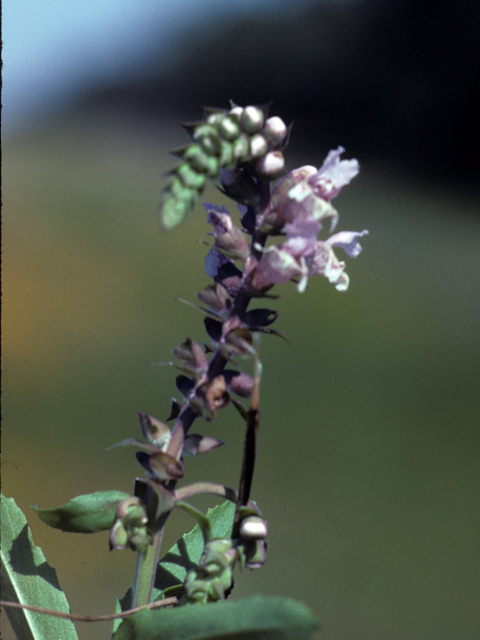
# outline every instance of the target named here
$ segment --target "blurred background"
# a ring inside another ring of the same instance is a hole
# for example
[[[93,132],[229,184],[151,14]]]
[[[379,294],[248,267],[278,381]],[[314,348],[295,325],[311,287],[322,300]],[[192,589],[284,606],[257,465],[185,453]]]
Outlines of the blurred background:
[[[200,208],[174,234],[160,233],[157,209],[165,172],[176,163],[167,151],[188,141],[178,123],[199,118],[201,105],[258,104],[273,101],[271,112],[294,124],[286,157],[290,170],[302,164],[320,165],[329,150],[341,144],[361,163],[361,174],[339,195],[340,230],[371,230],[359,259],[347,261],[350,289],[341,295],[324,279],[311,279],[304,295],[288,285],[279,290],[277,329],[289,336],[291,346],[274,337],[263,338],[262,425],[253,493],[269,522],[271,544],[264,569],[237,576],[236,598],[253,593],[280,594],[304,600],[324,625],[318,636],[324,640],[478,639],[480,632],[480,347],[479,208],[480,4],[466,0],[323,0],[236,0],[90,0],[82,2],[8,0],[3,3],[3,219],[2,488],[25,511],[35,539],[56,571],[74,612],[106,614],[134,580],[135,556],[128,552],[108,553],[108,533],[82,537],[49,529],[34,516],[29,506],[56,507],[78,494],[110,489],[132,490],[134,477],[141,472],[130,449],[103,450],[123,438],[139,435],[138,410],[166,419],[175,390],[173,370],[147,365],[170,358],[170,350],[188,337],[206,341],[201,315],[174,300],[190,299],[209,282],[203,268],[207,227]],[[204,479],[237,486],[244,428],[232,407],[215,421],[197,428],[228,443],[210,455],[186,461],[186,483]],[[186,515],[174,514],[167,530],[165,550],[191,525]],[[77,625],[80,640],[109,638],[110,624]],[[204,201],[229,204],[213,186]],[[4,615],[1,637],[14,638]],[[214,506],[215,500],[196,501],[198,507]]]

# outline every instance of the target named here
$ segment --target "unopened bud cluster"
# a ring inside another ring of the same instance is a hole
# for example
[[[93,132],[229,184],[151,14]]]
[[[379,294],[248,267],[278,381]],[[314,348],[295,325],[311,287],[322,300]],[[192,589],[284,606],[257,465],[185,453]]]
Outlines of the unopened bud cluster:
[[[152,540],[152,535],[147,526],[148,519],[145,507],[137,496],[132,496],[122,501],[117,508],[116,519],[110,534],[110,549],[123,550],[129,548],[135,551],[144,551]]]
[[[266,108],[254,106],[240,107],[232,104],[232,108],[228,111],[216,109],[205,109],[205,121],[183,125],[192,136],[193,143],[172,152],[182,159],[182,163],[172,170],[171,179],[165,190],[161,210],[161,225],[166,230],[170,230],[177,226],[194,207],[205,187],[208,179],[217,179],[222,169],[231,171],[248,165],[261,180],[272,181],[283,174],[285,165],[282,150],[288,138],[288,126],[278,117],[267,117]]]
[[[257,511],[243,506],[239,511],[243,518],[240,524],[240,537],[236,539],[214,539],[207,542],[199,562],[199,567],[191,570],[187,574],[184,584],[185,594],[188,601],[192,603],[197,602],[205,603],[225,599],[233,586],[233,568],[238,561],[242,569],[246,567],[252,569],[260,568],[265,562],[265,555],[266,539],[268,532],[267,524]]]

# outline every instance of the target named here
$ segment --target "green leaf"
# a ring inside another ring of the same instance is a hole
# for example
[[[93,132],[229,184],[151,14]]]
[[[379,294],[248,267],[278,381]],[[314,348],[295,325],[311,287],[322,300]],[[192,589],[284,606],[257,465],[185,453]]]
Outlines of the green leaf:
[[[13,498],[6,498],[1,494],[1,573],[2,599],[18,603],[34,605],[67,613],[71,612],[65,596],[60,587],[55,570],[48,565],[41,549],[34,545],[31,532],[23,513],[16,504]],[[74,625],[71,621],[35,612],[4,607],[17,638],[24,640],[44,640],[49,639],[78,640]]]
[[[127,610],[132,608],[133,594],[133,588],[129,587],[126,592],[122,598],[116,598],[115,605],[115,613],[119,613]],[[112,640],[113,640],[113,636],[123,620],[118,618],[113,621],[112,636]]]
[[[187,571],[198,566],[198,562],[204,549],[204,539],[200,528],[197,524],[191,531],[180,538],[172,548],[161,558],[157,571],[153,599],[158,599],[164,589],[184,582]],[[211,538],[230,538],[235,510],[235,504],[229,500],[223,503],[207,511],[207,516],[211,523]]]
[[[144,610],[123,621],[114,636],[114,640],[216,640],[226,637],[230,640],[304,640],[309,639],[318,627],[319,623],[304,604],[287,598],[275,597],[253,596],[242,600],[221,602],[204,605],[198,604],[163,610]]]
[[[116,509],[120,502],[131,495],[118,491],[104,491],[78,496],[63,506],[51,509],[40,509],[33,507],[40,519],[50,526],[67,532],[94,533],[111,528],[115,521]]]

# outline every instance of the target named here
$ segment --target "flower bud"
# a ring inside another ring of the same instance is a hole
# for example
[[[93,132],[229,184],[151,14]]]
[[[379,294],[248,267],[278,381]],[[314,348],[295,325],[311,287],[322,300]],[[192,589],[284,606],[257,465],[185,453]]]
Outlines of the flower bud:
[[[266,139],[262,134],[256,134],[251,137],[250,142],[250,150],[252,158],[259,158],[265,155],[268,151],[268,144]]]
[[[231,141],[235,140],[240,134],[241,130],[238,120],[235,116],[231,115],[226,115],[219,121],[217,125],[218,131],[222,137],[226,140]]]
[[[245,236],[238,227],[234,224],[228,211],[219,208],[209,204],[205,206],[208,216],[208,221],[214,228],[215,246],[227,255],[233,258],[239,258],[244,260],[250,255],[250,246]]]
[[[154,417],[143,412],[139,412],[139,419],[143,435],[147,441],[156,446],[161,447],[169,441],[171,433],[169,426]]]
[[[213,539],[207,543],[198,564],[210,574],[221,571],[233,565],[237,557],[237,552],[232,539]]]
[[[207,286],[202,292],[197,292],[196,295],[200,301],[211,309],[222,313],[228,311],[231,306],[231,298],[226,289],[220,283],[216,283]]]
[[[190,338],[188,338],[180,345],[173,349],[173,355],[181,361],[192,366],[197,372],[204,372],[208,367],[208,359],[202,346],[200,345]]]
[[[256,166],[258,172],[265,178],[269,180],[275,180],[283,174],[285,169],[285,162],[281,151],[271,151],[262,157],[258,162]]]
[[[188,204],[189,208],[194,206],[196,204],[198,197],[198,190],[194,188],[187,187],[179,177],[174,177],[169,186],[169,192],[173,198],[179,201],[184,201]]]
[[[265,564],[266,560],[266,546],[264,540],[256,540],[248,544],[246,548],[246,556],[245,567],[251,569],[256,569],[260,568]]]
[[[245,540],[262,540],[266,538],[268,534],[268,529],[266,520],[258,516],[248,516],[241,521],[240,528],[240,535]]]
[[[247,162],[250,158],[250,138],[245,134],[240,134],[233,142],[233,152],[235,159],[241,162]]]
[[[205,136],[199,139],[199,144],[206,153],[213,156],[219,156],[221,149],[221,145],[217,137],[211,136]]]
[[[228,390],[243,398],[250,398],[254,383],[254,378],[251,376],[243,372],[229,370],[225,370],[223,374],[227,383]]]
[[[273,148],[278,148],[282,145],[285,140],[287,136],[288,130],[287,126],[282,119],[277,116],[275,116],[268,119],[267,120],[263,129],[263,133]]]
[[[248,134],[253,134],[261,130],[264,124],[265,120],[264,112],[261,108],[253,106],[246,106],[241,115],[240,120],[242,127]]]
[[[202,148],[208,155],[219,155],[221,150],[221,144],[217,129],[215,125],[207,123],[203,123],[195,127],[193,134],[193,138]]]
[[[129,535],[128,545],[133,551],[137,551],[142,552],[151,544],[153,537],[151,533],[144,527],[133,527]]]
[[[161,226],[164,231],[170,231],[180,224],[190,211],[192,207],[190,198],[184,199],[179,199],[166,192],[162,200],[160,220]]]
[[[215,125],[208,123],[201,123],[194,128],[193,135],[193,140],[199,140],[205,137],[212,136],[217,138],[217,128]]]
[[[109,541],[111,551],[112,550],[123,550],[127,548],[128,544],[128,534],[126,529],[121,521],[117,520],[111,529]]]
[[[185,187],[199,191],[203,190],[205,186],[206,182],[206,177],[204,173],[200,173],[194,169],[187,163],[182,163],[176,170],[176,172],[180,178]]]
[[[206,604],[208,600],[208,582],[203,579],[203,572],[193,569],[187,573],[184,583],[184,587],[189,603],[199,603]]]
[[[225,115],[223,111],[221,112],[216,112],[212,113],[206,118],[206,122],[210,124],[217,125],[218,125]]]
[[[116,514],[117,519],[122,519],[126,517],[129,512],[133,507],[137,507],[141,504],[140,499],[136,496],[131,496],[121,501],[117,507]]]
[[[235,116],[240,119],[244,111],[244,108],[237,105],[235,105],[230,109],[229,113]]]
[[[194,170],[206,173],[210,177],[215,177],[219,175],[220,165],[218,158],[208,154],[197,144],[191,144],[186,150],[183,155],[183,159],[187,161]]]

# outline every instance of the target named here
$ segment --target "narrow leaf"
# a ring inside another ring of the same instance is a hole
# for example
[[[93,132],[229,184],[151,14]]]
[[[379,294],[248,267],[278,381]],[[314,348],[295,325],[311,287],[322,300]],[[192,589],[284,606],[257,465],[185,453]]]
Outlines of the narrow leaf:
[[[232,640],[308,640],[317,629],[319,624],[304,604],[287,598],[275,597],[253,596],[242,600],[221,602],[204,605],[194,604],[167,610],[144,610],[123,621],[114,636],[113,640],[183,640],[216,640],[227,637]]]
[[[1,575],[2,599],[14,602],[33,605],[68,613],[70,609],[65,596],[60,587],[55,570],[48,564],[40,547],[35,546],[30,529],[23,513],[16,504],[13,498],[6,498],[1,494]],[[74,625],[71,621],[35,612],[4,607],[17,638],[24,640],[41,640],[61,638],[63,640],[78,640]]]
[[[64,531],[84,533],[93,533],[109,529],[114,525],[117,505],[130,495],[119,491],[104,491],[79,496],[60,507],[49,509],[40,509],[33,507],[40,519],[50,526]]]

